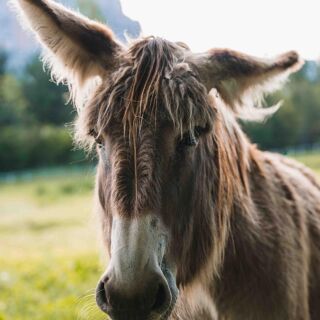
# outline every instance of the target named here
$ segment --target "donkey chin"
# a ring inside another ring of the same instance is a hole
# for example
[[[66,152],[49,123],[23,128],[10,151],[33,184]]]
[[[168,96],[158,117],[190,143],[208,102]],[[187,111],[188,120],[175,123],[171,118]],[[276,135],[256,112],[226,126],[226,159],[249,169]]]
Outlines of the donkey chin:
[[[168,263],[165,254],[167,243],[167,236],[158,219],[150,215],[137,219],[130,220],[119,218],[114,219],[112,224],[111,241],[111,258],[106,273],[102,277],[97,287],[96,294],[97,305],[114,320],[129,320],[134,319],[145,320],[168,319],[177,301],[178,293],[174,268]]]

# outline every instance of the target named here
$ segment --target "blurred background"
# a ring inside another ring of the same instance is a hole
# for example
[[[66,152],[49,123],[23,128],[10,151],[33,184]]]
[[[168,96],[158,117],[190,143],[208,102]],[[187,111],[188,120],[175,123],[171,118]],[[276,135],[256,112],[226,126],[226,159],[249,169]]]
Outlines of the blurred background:
[[[106,319],[95,307],[94,288],[105,263],[100,256],[95,222],[92,216],[92,194],[96,159],[74,148],[72,140],[72,123],[76,111],[67,103],[68,95],[65,86],[56,86],[44,70],[39,59],[39,48],[31,36],[22,30],[13,14],[3,2],[0,7],[0,320],[50,319]],[[268,105],[283,100],[283,106],[275,115],[263,124],[243,123],[243,128],[260,148],[284,153],[305,163],[320,176],[320,68],[318,61],[320,54],[320,42],[316,42],[320,26],[316,1],[224,1],[220,3],[210,0],[186,1],[116,0],[60,0],[65,4],[109,25],[121,41],[144,35],[155,34],[174,41],[181,40],[190,44],[195,51],[205,50],[211,47],[227,47],[262,56],[268,56],[292,49],[298,50],[307,60],[302,70],[291,78],[282,90],[267,98]]]

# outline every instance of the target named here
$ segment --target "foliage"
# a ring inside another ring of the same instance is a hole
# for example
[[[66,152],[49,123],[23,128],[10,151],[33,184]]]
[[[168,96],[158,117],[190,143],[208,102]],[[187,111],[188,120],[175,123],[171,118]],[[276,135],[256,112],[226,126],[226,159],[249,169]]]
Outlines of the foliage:
[[[72,121],[74,117],[74,111],[71,106],[67,106],[66,103],[68,99],[68,95],[66,87],[61,85],[57,86],[50,78],[49,74],[43,69],[42,64],[36,56],[26,67],[24,72],[22,81],[23,93],[27,102],[28,112],[33,115],[35,121],[41,124],[63,125]]]
[[[105,19],[105,18],[101,10],[100,5],[96,2],[98,1],[79,0],[76,1],[77,6],[84,15],[96,20],[99,21],[103,22]]]
[[[17,170],[42,166],[47,166],[82,161],[87,161],[84,153],[79,150],[75,151],[73,145],[71,131],[65,127],[66,123],[70,123],[73,119],[75,115],[72,108],[66,105],[67,97],[66,88],[63,86],[58,86],[51,81],[49,75],[43,71],[42,64],[37,57],[32,59],[20,77],[16,74],[10,73],[6,67],[6,54],[0,51],[0,172]]]
[[[8,53],[6,51],[2,50],[0,52],[0,76],[4,75],[6,71],[6,66],[8,59]]]
[[[282,100],[283,104],[279,111],[264,123],[247,123],[243,125],[245,129],[254,142],[258,143],[261,148],[268,149],[279,149],[290,146],[294,146],[304,144],[312,144],[320,142],[320,67],[314,63],[308,62],[300,72],[293,76],[290,82],[286,85],[284,89],[274,95],[267,100],[267,104],[270,105]]]
[[[35,167],[77,162],[86,160],[86,158],[82,151],[78,150],[78,151],[73,150],[73,144],[71,134],[65,127],[41,126],[34,125],[32,126],[8,126],[0,128],[0,171],[7,171],[18,170]]]
[[[0,77],[0,125],[10,125],[18,123],[24,123],[28,122],[33,115],[28,115],[26,107],[26,100],[23,94],[21,83],[13,75],[9,74],[5,74]]]

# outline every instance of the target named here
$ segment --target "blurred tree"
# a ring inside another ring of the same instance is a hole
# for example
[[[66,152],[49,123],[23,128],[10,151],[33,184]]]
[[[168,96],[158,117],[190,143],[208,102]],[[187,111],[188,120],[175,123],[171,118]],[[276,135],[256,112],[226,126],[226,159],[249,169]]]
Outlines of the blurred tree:
[[[101,9],[97,1],[93,0],[90,1],[86,0],[77,0],[76,3],[82,13],[87,16],[98,21],[103,22],[105,21],[105,18]]]
[[[8,171],[55,165],[62,164],[68,164],[81,161],[84,164],[86,159],[82,151],[74,152],[71,134],[66,129],[48,125],[42,126],[32,125],[34,126],[12,126],[0,127],[0,171]]]
[[[21,78],[14,74],[8,72],[6,66],[6,55],[0,51],[0,171],[10,171],[35,167],[62,164],[68,162],[83,160],[85,158],[82,152],[74,152],[71,134],[64,126],[67,122],[73,121],[74,113],[71,107],[66,105],[68,95],[66,87],[58,86],[51,81],[48,74],[43,72],[42,64],[39,60],[35,58],[27,65],[26,69]]]
[[[19,124],[23,123],[31,119],[26,113],[26,103],[19,80],[14,75],[7,73],[7,59],[8,57],[6,52],[2,50],[0,53],[0,125]]]
[[[33,118],[32,114],[28,114],[26,107],[26,100],[24,96],[22,91],[21,84],[18,80],[14,75],[9,74],[0,75],[0,125],[8,125],[17,124],[21,125],[22,124],[31,122]]]
[[[6,51],[1,49],[0,50],[0,76],[4,75],[6,71],[6,68],[8,59],[8,55]]]
[[[244,128],[253,141],[264,149],[279,149],[302,144],[305,145],[320,142],[320,67],[316,64],[312,62],[308,62],[300,72],[294,75],[284,89],[277,93],[267,99],[267,105],[272,105],[282,100],[283,104],[279,111],[266,121],[266,123],[245,123]]]
[[[27,102],[28,112],[32,113],[35,119],[42,124],[50,124],[61,125],[73,120],[75,114],[73,108],[66,104],[68,97],[67,88],[62,85],[57,86],[50,78],[48,72],[44,72],[42,65],[38,58],[33,58],[31,62],[27,65],[24,73],[24,77],[22,80],[23,92]]]

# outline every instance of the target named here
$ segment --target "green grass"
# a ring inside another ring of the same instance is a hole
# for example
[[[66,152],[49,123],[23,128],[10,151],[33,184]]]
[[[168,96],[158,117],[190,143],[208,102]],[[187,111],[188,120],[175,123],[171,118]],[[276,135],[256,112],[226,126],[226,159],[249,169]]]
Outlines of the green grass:
[[[105,263],[102,259],[98,249],[97,228],[96,222],[92,213],[93,201],[92,193],[94,177],[89,171],[76,174],[72,173],[56,177],[38,178],[25,182],[0,183],[0,320],[98,320],[107,318],[95,307],[94,290],[98,279],[103,272]],[[300,161],[308,165],[320,175],[320,153],[294,156]]]
[[[22,320],[107,319],[95,306],[94,291],[98,278],[102,274],[104,265],[98,252],[97,226],[92,214],[92,192],[94,179],[92,174],[84,173],[79,175],[51,178],[38,178],[34,181],[5,184],[0,184],[0,320]]]
[[[293,157],[300,162],[304,163],[305,165],[309,167],[320,177],[320,156],[319,152],[314,152],[312,153],[306,153],[295,155],[291,155],[289,156]]]

